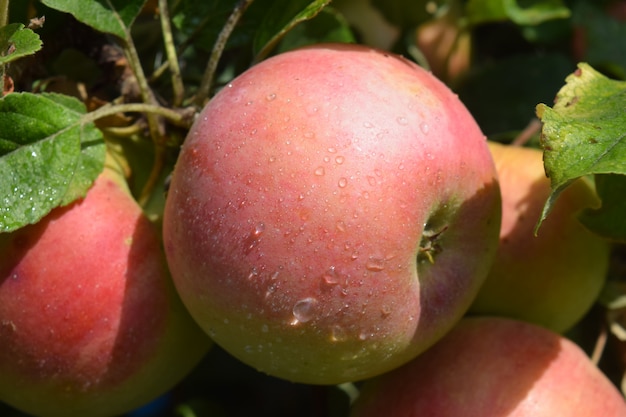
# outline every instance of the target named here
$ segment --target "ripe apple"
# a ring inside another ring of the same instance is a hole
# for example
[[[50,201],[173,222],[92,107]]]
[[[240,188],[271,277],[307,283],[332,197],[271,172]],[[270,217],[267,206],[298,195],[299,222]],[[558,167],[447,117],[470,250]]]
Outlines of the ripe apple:
[[[589,231],[576,218],[581,209],[598,205],[598,199],[593,188],[588,181],[582,179],[570,185],[558,198],[552,210],[535,235],[534,230],[551,191],[549,179],[545,175],[541,151],[530,148],[489,143],[498,173],[502,196],[502,220],[499,244],[495,260],[487,279],[470,309],[470,313],[501,315],[521,319],[542,325],[558,332],[564,332],[576,324],[593,305],[604,284],[609,262],[610,246],[608,242]]]
[[[56,209],[41,221],[9,234],[0,234],[0,392],[0,400],[36,416],[115,416],[146,403],[170,388],[193,368],[210,346],[210,340],[191,318],[178,298],[168,273],[158,231],[145,217],[126,187],[123,177],[109,165],[99,177],[84,199],[69,206]]]
[[[426,416],[449,417],[552,417],[557,416],[578,417],[603,416],[626,417],[626,402],[617,389],[576,344],[554,332],[530,323],[510,319],[484,316],[464,319],[440,341],[413,361],[391,372],[366,382],[352,408],[350,417],[375,417],[390,416],[399,417]]]
[[[166,254],[177,290],[194,318],[218,344],[245,363],[274,376],[303,383],[330,384],[361,379],[390,370],[411,359],[446,333],[465,313],[488,272],[496,248],[500,215],[500,201],[495,169],[483,134],[459,99],[429,73],[406,59],[366,47],[346,44],[327,44],[299,49],[272,57],[242,74],[210,100],[187,136],[174,171],[164,213],[164,237]]]

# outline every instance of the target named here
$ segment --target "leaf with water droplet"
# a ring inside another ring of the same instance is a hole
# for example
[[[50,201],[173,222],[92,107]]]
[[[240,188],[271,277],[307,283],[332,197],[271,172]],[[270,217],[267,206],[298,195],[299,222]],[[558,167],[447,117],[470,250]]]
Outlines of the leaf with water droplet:
[[[66,205],[85,195],[87,191],[104,167],[105,147],[101,133],[93,123],[84,123],[85,106],[75,98],[58,94],[42,94],[14,93],[0,99],[0,179],[0,194],[2,201],[0,208],[0,232],[10,232],[29,224],[34,224],[56,207]]]

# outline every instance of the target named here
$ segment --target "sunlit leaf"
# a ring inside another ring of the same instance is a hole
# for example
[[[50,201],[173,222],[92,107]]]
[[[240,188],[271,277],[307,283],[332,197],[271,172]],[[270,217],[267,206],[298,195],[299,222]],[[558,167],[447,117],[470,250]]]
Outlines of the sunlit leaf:
[[[41,94],[17,93],[8,95],[0,100],[0,182],[0,232],[9,232],[28,224],[35,223],[57,206],[65,205],[84,195],[103,168],[105,148],[100,131],[91,123],[84,123],[83,118],[86,112],[82,103],[72,97],[49,93]]]
[[[40,0],[46,5],[52,8],[71,14],[78,20],[90,26],[99,31],[112,34],[124,39],[127,37],[127,29],[130,27],[142,8],[146,0]]]
[[[41,49],[42,43],[38,35],[30,29],[26,28],[23,24],[14,23],[0,28],[0,51],[7,51],[3,54],[0,54],[0,65],[4,65],[10,62],[25,56],[31,55]]]
[[[557,94],[556,102],[552,108],[544,104],[537,105],[537,114],[543,123],[542,134],[542,144],[544,151],[544,161],[546,172],[551,181],[552,193],[545,207],[541,220],[545,219],[560,192],[578,177],[596,174],[626,174],[626,82],[613,80],[604,76],[585,63],[580,63],[576,72],[566,77],[566,83]],[[608,200],[603,200],[603,210],[613,210],[606,205],[612,203]]]

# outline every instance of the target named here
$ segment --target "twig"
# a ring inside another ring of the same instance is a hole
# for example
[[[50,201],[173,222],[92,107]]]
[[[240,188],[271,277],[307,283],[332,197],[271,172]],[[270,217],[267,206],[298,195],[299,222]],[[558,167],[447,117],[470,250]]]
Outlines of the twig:
[[[208,64],[197,93],[192,102],[198,107],[202,107],[209,96],[219,61],[224,50],[227,42],[232,32],[245,11],[254,0],[239,0],[219,34],[213,47]]]
[[[592,353],[590,357],[592,363],[593,363],[597,366],[599,363],[604,351],[607,341],[608,337],[608,333],[607,326],[603,325],[598,336]]]
[[[173,96],[172,105],[176,107],[180,106],[184,98],[184,88],[176,49],[174,43],[167,0],[158,0],[161,24],[168,64],[172,80]]]
[[[99,119],[119,113],[130,112],[136,112],[148,115],[158,115],[168,120],[178,126],[190,128],[192,122],[191,117],[196,111],[192,108],[185,108],[176,110],[157,105],[142,103],[126,103],[120,104],[106,105],[86,114],[81,120],[84,124],[94,122]]]
[[[6,26],[8,22],[9,6],[9,0],[0,0],[0,28]],[[5,66],[0,64],[0,93],[4,92],[5,80]],[[3,55],[5,51],[0,51],[0,55]]]

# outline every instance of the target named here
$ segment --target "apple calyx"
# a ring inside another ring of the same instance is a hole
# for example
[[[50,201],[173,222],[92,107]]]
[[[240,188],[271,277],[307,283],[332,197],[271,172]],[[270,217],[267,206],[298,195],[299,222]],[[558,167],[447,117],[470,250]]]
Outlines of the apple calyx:
[[[418,264],[426,260],[431,264],[435,264],[435,256],[443,250],[440,244],[439,239],[444,232],[448,229],[448,225],[444,225],[443,227],[435,229],[429,228],[425,229],[421,240],[417,257]]]

